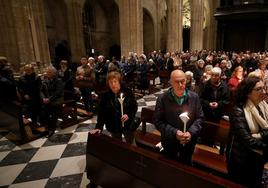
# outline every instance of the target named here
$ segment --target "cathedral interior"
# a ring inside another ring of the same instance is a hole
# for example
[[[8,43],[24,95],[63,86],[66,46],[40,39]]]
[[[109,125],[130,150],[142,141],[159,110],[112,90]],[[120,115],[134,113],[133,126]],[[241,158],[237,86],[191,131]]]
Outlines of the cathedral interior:
[[[83,57],[93,57],[97,62],[102,55],[107,62],[120,61],[124,57],[128,58],[131,54],[135,54],[137,59],[145,55],[145,59],[154,61],[152,54],[174,54],[179,57],[178,64],[189,61],[197,61],[200,57],[206,61],[213,56],[219,56],[221,60],[228,56],[230,61],[239,56],[243,61],[249,57],[255,60],[265,60],[268,64],[268,0],[0,0],[0,67],[4,61],[12,71],[15,80],[18,81],[24,75],[25,65],[30,64],[34,66],[34,70],[41,78],[48,71],[48,67],[52,65],[58,69],[62,60],[66,61],[75,71],[80,64]],[[97,112],[93,110],[94,115],[88,115],[87,109],[82,108],[84,101],[78,100],[73,103],[69,101],[63,104],[62,113],[64,117],[59,118],[57,130],[51,138],[44,137],[44,135],[34,135],[40,130],[34,130],[26,126],[29,122],[21,113],[14,101],[7,106],[2,106],[6,101],[1,99],[1,91],[6,90],[4,86],[0,85],[0,183],[0,187],[71,187],[90,187],[86,163],[88,131],[94,129],[97,122]],[[157,97],[166,91],[169,85],[168,78],[163,71],[163,75],[150,75],[147,88],[136,88],[133,77],[128,82],[134,91],[138,104],[137,116],[141,116],[143,108],[155,108]],[[207,177],[212,179],[209,185],[220,186],[234,187],[238,185],[226,180],[227,170],[225,165],[223,170],[213,169]],[[103,90],[102,86],[95,86],[92,92],[92,96],[95,103]],[[268,187],[268,162],[263,177],[263,187]],[[149,120],[146,131],[155,134],[156,130]],[[221,152],[218,146],[213,145],[212,151]],[[200,169],[207,172],[211,165]],[[151,185],[141,183],[142,187],[150,187]],[[66,113],[68,121],[63,126]],[[200,180],[203,186],[207,185],[204,180]],[[11,124],[17,128],[6,128]],[[128,187],[127,183],[118,187]],[[141,125],[138,130],[145,131]],[[247,73],[253,70],[247,67]],[[110,134],[105,129],[103,134]],[[17,136],[24,142],[17,141]],[[0,78],[4,77],[0,70]],[[164,83],[162,78],[167,78]]]

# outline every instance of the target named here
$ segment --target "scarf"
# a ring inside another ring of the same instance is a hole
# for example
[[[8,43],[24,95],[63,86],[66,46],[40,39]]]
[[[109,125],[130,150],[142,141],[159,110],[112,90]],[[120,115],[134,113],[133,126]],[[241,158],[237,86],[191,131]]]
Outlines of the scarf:
[[[245,116],[251,132],[252,137],[253,137],[260,140],[261,136],[259,132],[260,129],[268,129],[268,109],[268,105],[265,101],[261,101],[258,105],[258,106],[264,117],[261,116],[258,110],[251,100],[248,100],[244,108],[243,107],[245,115]],[[263,155],[263,151],[255,149],[252,149],[256,152],[262,155]]]
[[[250,129],[251,133],[255,135],[254,137],[255,137],[257,133],[258,135],[257,137],[260,138],[259,130],[262,129],[268,129],[268,105],[265,101],[261,101],[258,105],[258,106],[264,117],[263,117],[259,114],[258,110],[251,100],[248,100],[244,108],[245,116]]]

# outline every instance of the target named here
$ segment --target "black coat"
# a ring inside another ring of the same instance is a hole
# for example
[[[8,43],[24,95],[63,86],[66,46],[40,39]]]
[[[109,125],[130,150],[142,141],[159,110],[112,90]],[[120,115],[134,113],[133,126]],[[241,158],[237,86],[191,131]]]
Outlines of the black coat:
[[[63,91],[64,89],[64,85],[61,79],[60,79],[56,77],[52,80],[47,80],[49,79],[44,80],[42,83],[40,94],[42,100],[45,98],[49,98],[50,102],[49,104],[53,106],[54,106],[58,105],[62,103],[64,99]]]
[[[34,73],[30,75],[25,75],[20,78],[18,84],[18,89],[21,96],[23,97],[26,95],[28,95],[29,96],[31,101],[37,102],[39,105],[40,101],[40,94],[41,82],[41,78]]]
[[[161,133],[161,142],[164,149],[167,154],[172,157],[174,155],[182,148],[180,142],[176,138],[176,134],[177,130],[183,131],[183,122],[180,120],[179,115],[184,112],[188,112],[188,115],[190,119],[187,124],[186,132],[187,130],[192,136],[191,141],[186,144],[186,147],[184,147],[184,152],[188,152],[185,150],[188,150],[189,154],[192,155],[197,138],[199,136],[202,126],[203,117],[203,113],[199,98],[197,94],[191,91],[187,91],[187,94],[184,102],[180,105],[177,104],[171,93],[171,88],[162,95],[158,97],[156,104],[154,118],[154,123],[156,127]]]
[[[102,130],[104,125],[106,125],[106,129],[110,132],[115,133],[122,133],[123,130],[129,130],[130,123],[133,121],[137,111],[137,106],[138,106],[135,98],[131,90],[125,87],[122,87],[120,93],[122,92],[124,96],[123,109],[124,114],[128,114],[129,120],[125,122],[124,123],[124,128],[122,127],[121,114],[121,108],[118,99],[119,96],[117,96],[110,90],[103,94],[100,100],[97,120],[96,129],[100,129]]]
[[[264,165],[268,160],[267,156],[268,148],[268,130],[262,130],[261,133],[262,139],[257,139],[251,136],[251,133],[247,122],[245,116],[245,114],[242,108],[235,106],[230,116],[230,131],[229,136],[226,153],[227,159],[227,164],[228,172],[230,176],[233,180],[251,187],[258,187],[261,181]],[[255,151],[258,150],[263,151],[264,155],[262,155]]]
[[[230,126],[231,124],[228,145],[227,155],[230,158],[234,157],[239,161],[242,163],[246,164],[252,160],[254,160],[254,156],[258,154],[253,150],[257,149],[263,151],[268,151],[268,130],[262,130],[261,135],[262,135],[262,139],[257,139],[251,136],[251,133],[247,122],[245,116],[243,109],[238,107],[234,107],[234,109],[231,114],[230,119]]]
[[[200,94],[201,103],[203,108],[204,114],[206,119],[211,120],[219,121],[224,114],[224,109],[226,105],[230,103],[230,92],[228,87],[225,82],[221,82],[221,84],[217,87],[216,88],[212,85],[211,80],[208,80],[202,88]],[[209,105],[210,102],[214,102],[214,101],[218,103],[218,108],[215,109],[211,109]],[[215,89],[216,91],[216,92],[214,91]]]

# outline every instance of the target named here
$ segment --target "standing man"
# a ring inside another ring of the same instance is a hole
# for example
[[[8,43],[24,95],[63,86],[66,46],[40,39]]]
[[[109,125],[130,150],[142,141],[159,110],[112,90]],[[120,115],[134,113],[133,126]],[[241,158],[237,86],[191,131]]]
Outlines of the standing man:
[[[46,125],[47,125],[48,131],[48,137],[51,137],[54,133],[56,129],[57,125],[57,122],[62,105],[63,100],[63,90],[64,86],[61,79],[59,78],[58,77],[58,73],[55,67],[51,66],[47,68],[46,77],[46,78],[43,82],[41,88],[41,100],[43,104],[44,109],[43,120]]]
[[[193,154],[197,139],[201,129],[201,125],[203,117],[203,113],[199,98],[197,94],[193,92],[186,89],[186,77],[184,72],[180,70],[175,70],[171,72],[170,80],[171,88],[164,93],[158,97],[156,104],[155,110],[154,123],[156,127],[161,133],[161,142],[164,149],[164,154],[171,158],[181,162],[188,165],[192,165],[192,154]],[[184,133],[184,124],[179,115],[185,112],[189,113],[188,114],[189,120],[186,125],[186,129]]]
[[[221,80],[222,70],[218,67],[214,67],[211,71],[211,77],[204,85],[200,92],[200,96],[201,102],[203,108],[205,119],[211,121],[215,122],[219,122],[221,120],[222,116],[229,112],[225,109],[230,102],[230,93],[229,89],[227,85],[224,81]]]
[[[76,78],[78,84],[79,84],[78,88],[79,87],[82,97],[85,108],[87,115],[91,117],[94,115],[92,111],[93,104],[92,100],[91,91],[92,93],[91,88],[93,84],[94,78],[93,80],[92,73],[93,69],[88,65],[88,61],[86,57],[82,57],[80,61],[81,61],[81,66],[78,67],[76,73]]]

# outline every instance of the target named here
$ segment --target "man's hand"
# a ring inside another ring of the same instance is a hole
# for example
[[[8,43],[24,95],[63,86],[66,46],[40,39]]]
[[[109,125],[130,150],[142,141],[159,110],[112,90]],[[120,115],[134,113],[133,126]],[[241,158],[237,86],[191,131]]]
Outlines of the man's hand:
[[[178,130],[176,134],[177,141],[178,139],[180,142],[180,144],[184,144],[188,143],[191,139],[191,134],[188,132],[183,133],[182,131]]]
[[[211,109],[216,109],[218,107],[218,103],[216,102],[213,102],[209,103],[209,105]]]
[[[101,130],[99,129],[92,129],[94,130],[90,130],[89,133],[92,134],[100,134],[101,132]]]

